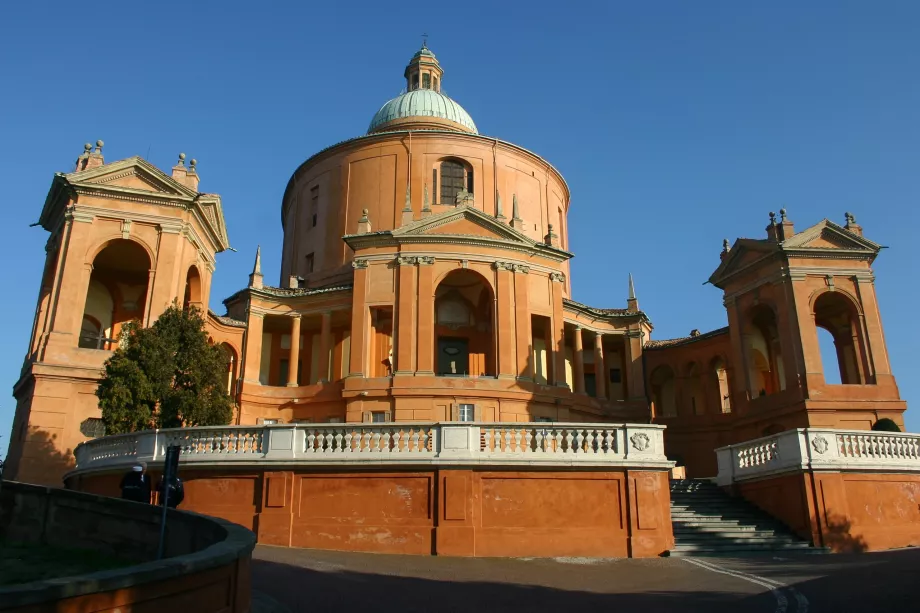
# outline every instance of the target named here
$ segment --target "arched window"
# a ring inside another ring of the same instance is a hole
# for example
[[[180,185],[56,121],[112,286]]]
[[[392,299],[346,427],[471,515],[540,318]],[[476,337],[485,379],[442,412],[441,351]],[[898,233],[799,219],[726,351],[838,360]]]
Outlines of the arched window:
[[[677,408],[674,371],[668,366],[662,365],[655,369],[652,373],[650,379],[652,400],[654,405],[654,412],[656,416],[662,417],[671,417],[677,415]]]
[[[494,298],[491,288],[482,276],[467,269],[459,269],[449,273],[438,285],[435,294],[435,362],[436,374],[440,376],[495,376],[495,362],[493,318]]]
[[[775,314],[769,307],[762,305],[752,310],[750,315],[746,335],[746,344],[750,382],[750,393],[752,398],[773,394],[785,389],[785,377],[783,360]]]
[[[712,387],[718,394],[718,405],[723,413],[731,413],[731,403],[727,369],[724,362],[721,357],[716,357],[711,364],[710,370],[714,378]]]
[[[197,267],[193,265],[188,269],[183,303],[183,308],[187,309],[191,306],[202,310],[201,293],[201,279]]]
[[[147,288],[151,263],[147,253],[137,242],[117,238],[109,243],[94,257],[78,342],[79,347],[110,350],[114,348],[123,324],[133,320],[144,321]],[[97,340],[94,344],[89,340],[93,334]]]
[[[472,198],[473,190],[473,169],[461,162],[454,160],[446,160],[440,163],[440,190],[439,194],[440,204],[463,204],[467,200]],[[437,171],[434,175],[435,183],[437,183]]]
[[[839,292],[827,292],[818,297],[814,305],[814,319],[818,332],[818,337],[824,369],[825,383],[830,384],[867,384],[866,370],[863,357],[864,353],[861,333],[856,310],[852,302]]]
[[[686,385],[687,401],[691,414],[696,415],[701,415],[705,413],[705,401],[702,386],[702,379],[700,369],[696,362],[692,362],[687,369]]]

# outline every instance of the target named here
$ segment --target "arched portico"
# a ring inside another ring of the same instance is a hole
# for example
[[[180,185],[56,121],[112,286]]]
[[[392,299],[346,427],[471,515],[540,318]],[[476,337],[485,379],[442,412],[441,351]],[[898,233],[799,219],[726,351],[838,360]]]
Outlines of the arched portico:
[[[488,282],[479,273],[466,269],[450,271],[438,284],[435,293],[435,333],[434,337],[435,373],[440,376],[496,376],[495,352],[494,295]]]

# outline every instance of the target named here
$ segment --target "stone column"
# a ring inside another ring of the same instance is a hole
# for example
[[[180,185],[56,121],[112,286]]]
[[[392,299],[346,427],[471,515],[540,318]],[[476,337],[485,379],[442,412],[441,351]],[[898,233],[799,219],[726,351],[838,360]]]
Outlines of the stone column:
[[[172,303],[177,297],[181,303],[186,271],[180,269],[180,259],[182,251],[182,241],[186,239],[182,235],[183,226],[180,222],[173,224],[160,224],[159,228],[160,234],[156,257],[155,268],[156,272],[155,277],[156,281],[153,285],[152,290],[153,297],[150,301],[150,313],[145,315],[150,322],[154,322]]]
[[[60,259],[61,264],[56,273],[55,285],[58,289],[54,292],[49,308],[51,312],[50,331],[52,335],[70,334],[72,338],[59,340],[67,348],[76,346],[81,325],[92,266],[92,262],[85,262],[86,252],[89,248],[89,237],[92,227],[93,216],[78,211],[70,210],[65,213],[66,233],[60,248],[63,254]]]
[[[291,335],[291,344],[289,358],[289,366],[287,376],[286,386],[291,387],[296,387],[299,385],[298,378],[301,329],[301,314],[296,312],[290,315],[292,320]]]
[[[517,351],[515,340],[514,311],[514,302],[513,291],[514,281],[513,264],[506,262],[496,262],[492,265],[496,269],[497,280],[496,313],[497,329],[497,346],[498,378],[512,378],[516,377],[515,368],[515,355]]]
[[[413,349],[415,342],[414,328],[415,316],[415,300],[417,293],[415,285],[415,277],[417,258],[412,256],[398,256],[396,261],[398,270],[398,282],[396,340],[396,362],[395,375],[412,375],[414,371],[412,366],[413,358]]]
[[[574,364],[573,371],[575,393],[581,394],[585,393],[584,363],[583,350],[583,332],[581,326],[576,326],[574,336]]]
[[[318,376],[318,382],[323,383],[328,383],[330,376],[330,351],[332,343],[331,334],[331,320],[332,316],[331,311],[322,312],[321,321],[321,331],[319,353]]]
[[[624,345],[626,364],[625,370],[627,393],[627,398],[634,399],[645,398],[645,375],[642,363],[642,336],[643,332],[640,330],[629,330],[626,335]]]
[[[243,377],[244,383],[254,385],[261,385],[260,376],[263,333],[264,314],[250,311],[249,312],[246,332],[244,352],[244,366]]]
[[[349,377],[366,377],[366,362],[367,358],[369,329],[368,322],[369,313],[366,303],[366,292],[368,265],[367,259],[355,259],[352,263],[354,270],[352,314],[352,320],[350,336],[350,342]]]
[[[568,388],[565,375],[564,315],[563,310],[563,286],[565,279],[564,273],[555,272],[550,274],[552,290],[553,311],[552,324],[553,377],[552,381],[555,385]]]
[[[886,343],[876,296],[873,277],[857,276],[855,282],[862,313],[860,317],[860,322],[865,342],[862,348],[865,353],[867,383],[877,383],[877,376],[884,378],[892,375],[890,367]],[[857,355],[857,360],[862,360],[862,356]],[[857,354],[861,353],[857,348]]]
[[[794,275],[792,279],[792,285],[796,306],[795,316],[799,331],[799,342],[802,349],[804,361],[805,393],[813,386],[823,386],[825,382],[816,327],[813,313],[809,304],[811,289],[805,281],[804,275]],[[783,348],[785,361],[785,346]],[[784,360],[784,367],[787,367]]]
[[[532,335],[528,293],[529,274],[529,267],[517,263],[514,267],[514,303],[516,350],[516,370],[519,380],[534,381],[534,370],[532,346]]]
[[[606,385],[607,378],[603,352],[603,338],[601,333],[596,333],[594,345],[596,394],[597,399],[607,400]]]
[[[729,334],[732,353],[732,361],[736,375],[729,380],[729,384],[734,386],[734,398],[744,399],[745,403],[754,397],[750,392],[751,388],[749,365],[750,358],[746,349],[746,342],[742,319],[740,315],[738,306],[734,297],[727,297],[722,300],[726,309],[729,326]]]
[[[430,256],[419,256],[418,261],[418,275],[417,350],[416,374],[434,376],[434,331],[435,325],[434,314],[435,304],[434,271],[433,266],[435,259]]]

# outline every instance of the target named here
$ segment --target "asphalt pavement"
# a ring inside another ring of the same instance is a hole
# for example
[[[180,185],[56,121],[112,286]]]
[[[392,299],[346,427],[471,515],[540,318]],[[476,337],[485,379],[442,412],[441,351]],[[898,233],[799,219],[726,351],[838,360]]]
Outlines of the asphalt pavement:
[[[903,611],[918,610],[918,586],[913,583],[920,574],[920,548],[886,552],[845,555],[825,554],[771,555],[733,558],[656,558],[652,559],[534,558],[457,558],[351,553],[257,546],[253,561],[253,587],[295,612],[370,610],[376,613],[400,612],[528,612],[605,611],[650,613],[680,611],[767,613],[802,613],[889,610]]]

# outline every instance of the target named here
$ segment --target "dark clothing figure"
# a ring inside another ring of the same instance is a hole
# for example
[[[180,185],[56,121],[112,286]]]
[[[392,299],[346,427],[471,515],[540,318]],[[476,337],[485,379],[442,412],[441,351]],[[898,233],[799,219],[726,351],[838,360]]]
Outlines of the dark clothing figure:
[[[125,475],[121,482],[121,499],[150,504],[151,489],[150,477],[144,472],[134,470]]]
[[[177,508],[184,498],[184,487],[180,478],[176,477],[172,477],[169,482],[167,504],[168,508]],[[157,490],[159,494],[160,505],[162,505],[164,497],[163,484],[162,476],[157,486]]]

